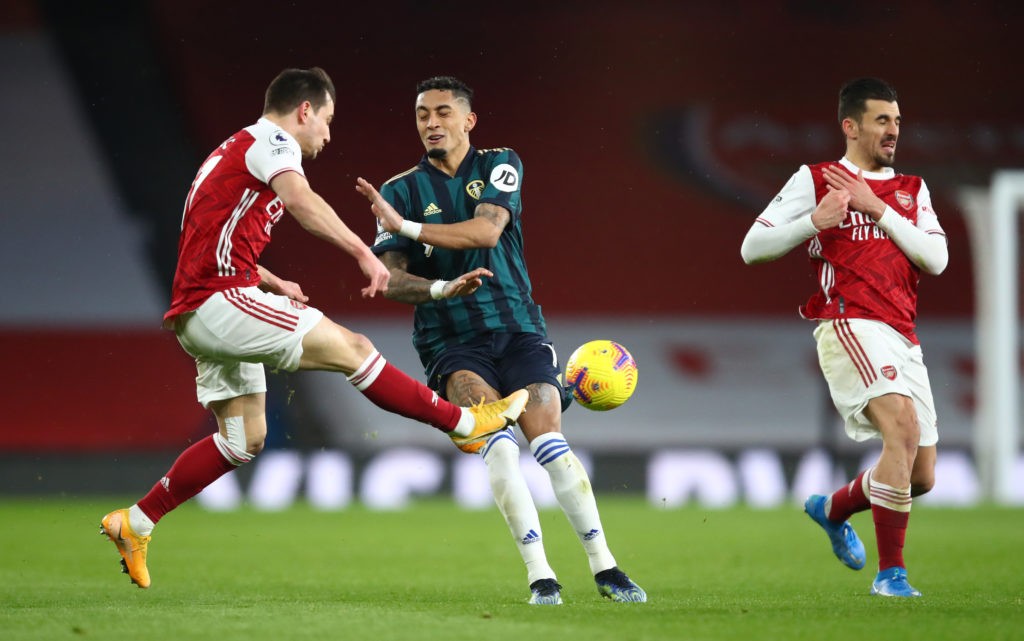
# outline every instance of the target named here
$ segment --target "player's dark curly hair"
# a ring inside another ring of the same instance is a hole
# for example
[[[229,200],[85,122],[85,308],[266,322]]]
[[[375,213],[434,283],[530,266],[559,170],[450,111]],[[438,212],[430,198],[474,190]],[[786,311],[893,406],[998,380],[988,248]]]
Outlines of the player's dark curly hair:
[[[475,91],[458,78],[451,76],[436,76],[419,82],[416,87],[416,91],[417,95],[429,90],[444,90],[451,91],[453,95],[456,99],[464,99],[471,109],[474,92]]]
[[[315,67],[308,69],[285,69],[271,82],[266,91],[264,114],[272,113],[285,114],[296,108],[305,101],[309,101],[314,110],[318,110],[326,103],[328,95],[332,102],[336,101],[336,93],[334,85],[327,73],[322,68]]]
[[[839,93],[838,119],[841,124],[846,117],[858,122],[866,111],[866,101],[871,99],[889,102],[897,102],[897,94],[895,89],[882,79],[866,77],[852,80],[843,85]]]

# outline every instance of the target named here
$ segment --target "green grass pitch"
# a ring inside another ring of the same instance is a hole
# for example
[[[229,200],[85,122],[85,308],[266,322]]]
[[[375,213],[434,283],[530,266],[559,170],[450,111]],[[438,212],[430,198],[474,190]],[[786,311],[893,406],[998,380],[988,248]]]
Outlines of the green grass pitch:
[[[564,588],[565,606],[529,607],[525,572],[498,511],[467,512],[442,499],[426,500],[401,512],[379,513],[356,507],[326,514],[301,506],[277,513],[208,513],[188,503],[161,522],[149,552],[153,588],[140,591],[120,572],[115,547],[97,534],[100,517],[124,499],[5,499],[0,504],[0,638],[16,641],[34,639],[172,639],[259,640],[318,639],[450,641],[469,640],[735,640],[1024,639],[1024,510],[986,507],[960,510],[919,507],[912,514],[906,554],[912,583],[924,592],[922,600],[892,601],[867,595],[876,559],[870,516],[861,513],[852,520],[869,550],[868,568],[856,573],[835,561],[825,536],[796,506],[773,510],[658,509],[636,498],[600,498],[605,529],[620,566],[649,592],[648,604],[614,604],[598,596],[583,553],[560,511],[543,511],[541,516],[549,558]]]

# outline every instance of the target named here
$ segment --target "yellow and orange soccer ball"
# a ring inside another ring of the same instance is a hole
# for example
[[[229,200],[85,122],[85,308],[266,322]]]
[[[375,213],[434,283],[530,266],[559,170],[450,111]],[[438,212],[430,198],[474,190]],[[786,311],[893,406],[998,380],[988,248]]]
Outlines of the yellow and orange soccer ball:
[[[619,343],[609,340],[594,340],[583,344],[574,351],[568,360],[566,368],[566,384],[571,390],[575,401],[587,409],[598,411],[610,410],[618,407],[627,401],[635,391],[638,375],[637,363],[628,350]]]

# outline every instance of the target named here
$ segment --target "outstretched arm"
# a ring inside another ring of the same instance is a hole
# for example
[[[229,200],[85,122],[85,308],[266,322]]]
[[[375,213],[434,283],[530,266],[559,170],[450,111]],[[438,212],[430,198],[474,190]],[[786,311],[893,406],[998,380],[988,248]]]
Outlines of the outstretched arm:
[[[492,248],[496,246],[501,234],[511,217],[507,209],[491,203],[482,203],[477,206],[472,219],[451,224],[422,224],[405,220],[370,183],[362,178],[358,178],[356,190],[367,198],[371,204],[371,209],[380,222],[385,231],[398,234],[429,245],[449,249]]]
[[[289,171],[277,175],[271,181],[270,185],[287,209],[307,232],[338,247],[356,259],[363,273],[371,281],[367,287],[362,288],[362,296],[371,298],[377,293],[386,291],[388,286],[389,272],[363,241],[345,225],[330,205],[310,187],[305,177],[296,172]]]
[[[493,273],[483,268],[478,268],[449,281],[425,279],[408,273],[408,258],[403,252],[387,251],[381,257],[382,261],[389,270],[391,277],[389,287],[385,295],[390,299],[409,304],[419,304],[442,298],[452,298],[474,293],[483,283],[483,278],[492,277]]]

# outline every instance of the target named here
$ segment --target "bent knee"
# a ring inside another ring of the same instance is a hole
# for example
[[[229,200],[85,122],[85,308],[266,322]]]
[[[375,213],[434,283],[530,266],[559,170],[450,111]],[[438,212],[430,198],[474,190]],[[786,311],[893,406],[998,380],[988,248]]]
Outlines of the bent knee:
[[[265,438],[261,438],[257,439],[246,439],[246,452],[252,457],[254,457],[260,453],[265,447]]]
[[[375,348],[372,342],[369,338],[362,334],[351,332],[346,338],[347,348],[359,358],[364,359],[374,352]]]
[[[910,478],[912,496],[921,496],[931,491],[935,484],[934,466],[925,464],[922,466],[920,458],[916,462]]]
[[[921,435],[921,430],[916,411],[913,403],[908,397],[898,408],[891,417],[889,424],[889,429],[883,432],[883,436],[888,436],[894,443],[911,452],[916,451]]]
[[[934,486],[934,477],[923,481],[921,481],[914,479],[911,480],[911,496],[915,497],[923,495],[931,491]]]
[[[915,416],[913,421],[904,424],[900,424],[896,433],[896,437],[907,451],[916,453],[918,447],[920,442],[921,434],[920,427],[916,420]]]
[[[334,345],[338,348],[326,358],[332,367],[341,371],[347,375],[354,373],[366,360],[375,351],[375,347],[369,338],[362,334],[350,331],[340,326],[336,326],[338,332],[337,339]]]
[[[252,419],[248,428],[243,416],[232,416],[223,419],[223,433],[215,434],[215,441],[222,455],[236,465],[241,465],[249,462],[263,450],[265,444],[266,428],[264,421]]]

